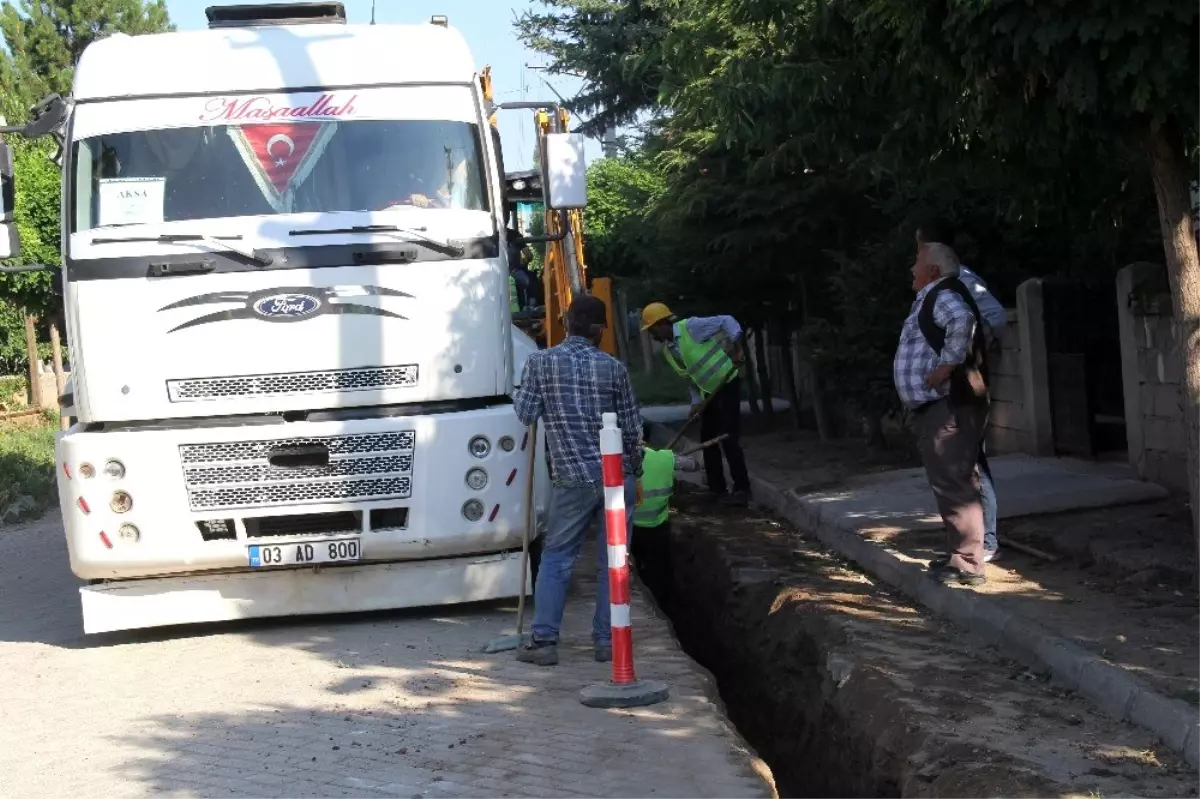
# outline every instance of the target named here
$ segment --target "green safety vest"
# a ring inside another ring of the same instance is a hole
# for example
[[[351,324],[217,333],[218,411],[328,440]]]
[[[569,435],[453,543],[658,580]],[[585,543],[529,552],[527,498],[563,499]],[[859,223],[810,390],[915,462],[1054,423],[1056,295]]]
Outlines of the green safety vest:
[[[517,284],[514,277],[510,274],[508,278],[508,284],[510,304],[511,313],[519,313],[521,309],[519,299]]]
[[[647,448],[643,452],[642,503],[634,509],[634,525],[640,527],[655,527],[667,521],[669,516],[669,502],[674,482],[675,455],[672,451]]]
[[[737,368],[725,350],[729,338],[722,330],[706,341],[699,342],[692,338],[684,319],[674,325],[675,338],[682,364],[675,357],[670,348],[664,348],[665,357],[669,365],[681,376],[691,381],[705,398],[719,390],[737,374]]]

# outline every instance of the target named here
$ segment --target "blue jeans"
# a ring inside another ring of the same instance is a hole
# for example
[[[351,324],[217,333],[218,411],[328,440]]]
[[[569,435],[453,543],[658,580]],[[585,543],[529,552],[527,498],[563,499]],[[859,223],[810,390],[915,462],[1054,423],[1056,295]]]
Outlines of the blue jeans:
[[[984,527],[985,531],[984,544],[985,550],[993,550],[998,548],[997,525],[997,501],[993,482],[985,470],[980,469],[980,496],[984,519]]]
[[[550,501],[548,523],[535,590],[535,604],[532,634],[536,642],[557,642],[564,613],[569,585],[576,558],[594,520],[596,529],[597,573],[596,607],[593,622],[593,642],[598,645],[611,645],[611,624],[609,598],[607,544],[604,507],[604,490],[601,484],[581,487],[553,486]],[[627,547],[632,538],[634,505],[636,501],[636,479],[628,475],[624,483]]]

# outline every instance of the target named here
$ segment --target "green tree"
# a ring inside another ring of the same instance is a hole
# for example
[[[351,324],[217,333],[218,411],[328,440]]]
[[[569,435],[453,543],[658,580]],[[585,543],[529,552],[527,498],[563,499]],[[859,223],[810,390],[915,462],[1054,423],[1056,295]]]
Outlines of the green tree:
[[[591,135],[632,122],[640,112],[656,103],[661,82],[661,45],[674,20],[674,9],[680,0],[543,0],[543,10],[525,13],[516,24],[518,35],[527,46],[551,56],[550,72],[560,74],[585,75],[588,80],[582,92],[574,98],[572,109],[588,119],[578,130]]]
[[[0,50],[0,110],[12,125],[27,120],[29,106],[51,91],[65,96],[70,93],[74,67],[86,46],[115,32],[136,34],[172,31],[163,0],[23,0],[17,5],[5,1],[0,8],[0,29],[6,46]],[[7,136],[6,141],[13,150],[16,187],[15,218],[22,244],[21,254],[9,265],[60,264],[60,169],[53,159],[56,145],[48,139],[26,141],[17,136]],[[0,358],[8,368],[25,363],[23,323],[17,308],[45,318],[55,313],[61,302],[52,290],[51,274],[43,272],[0,276],[0,302],[7,307],[0,313]]]
[[[648,112],[656,118],[646,144],[665,174],[666,190],[645,210],[655,232],[655,277],[685,308],[732,310],[749,323],[805,328],[808,359],[827,364],[845,405],[877,409],[896,403],[887,368],[899,319],[907,308],[906,268],[912,256],[912,231],[921,216],[949,216],[974,232],[978,251],[970,261],[1009,302],[1020,279],[1057,270],[1106,281],[1123,262],[1153,256],[1146,234],[1154,217],[1144,154],[1100,123],[1057,137],[1049,120],[1008,108],[991,111],[1012,128],[1004,137],[978,123],[977,89],[954,83],[926,63],[944,42],[936,27],[911,28],[925,13],[919,1],[851,0],[835,4],[813,0],[673,0],[655,3],[552,0],[544,13],[526,15],[518,28],[526,43],[552,56],[552,69],[588,75],[589,90],[578,103],[621,118]],[[613,58],[617,41],[630,42],[629,50]]]
[[[20,97],[23,109],[50,92],[66,96],[70,93],[74,68],[86,47],[97,40],[118,32],[134,35],[172,30],[164,0],[21,0],[16,4],[7,0],[0,7],[0,27],[7,50],[0,62],[0,85],[6,96]]]
[[[585,216],[585,241],[589,269],[594,275],[618,277],[643,277],[650,271],[644,210],[658,199],[664,188],[663,180],[652,168],[647,158],[636,155],[599,159],[588,167],[588,206]]]

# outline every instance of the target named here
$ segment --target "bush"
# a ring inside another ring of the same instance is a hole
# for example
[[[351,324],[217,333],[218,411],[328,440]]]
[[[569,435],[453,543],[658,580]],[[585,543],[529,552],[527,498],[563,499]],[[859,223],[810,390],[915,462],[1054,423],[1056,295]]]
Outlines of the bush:
[[[651,374],[647,374],[639,368],[630,368],[630,375],[636,397],[641,406],[690,404],[689,392],[686,383],[666,366],[658,365]]]
[[[47,422],[47,418],[37,417],[34,423],[13,422],[0,425],[0,514],[16,505],[20,509],[17,518],[24,518],[40,514],[56,500],[56,490],[54,449],[56,425]]]

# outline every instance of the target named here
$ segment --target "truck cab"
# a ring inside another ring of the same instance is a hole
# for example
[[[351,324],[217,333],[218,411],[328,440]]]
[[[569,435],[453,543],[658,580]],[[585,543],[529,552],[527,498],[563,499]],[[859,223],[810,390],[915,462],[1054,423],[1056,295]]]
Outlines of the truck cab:
[[[439,17],[424,25],[348,25],[340,3],[210,7],[208,30],[132,37],[118,34],[90,45],[77,65],[72,97],[63,106],[63,300],[73,366],[71,400],[75,423],[56,444],[60,500],[72,569],[80,578],[87,632],[221,619],[432,605],[518,595],[522,537],[535,538],[549,484],[541,442],[512,414],[511,400],[522,363],[536,345],[513,326],[508,300],[504,176],[479,71],[462,36]],[[551,186],[582,181],[583,165],[559,162]]]

